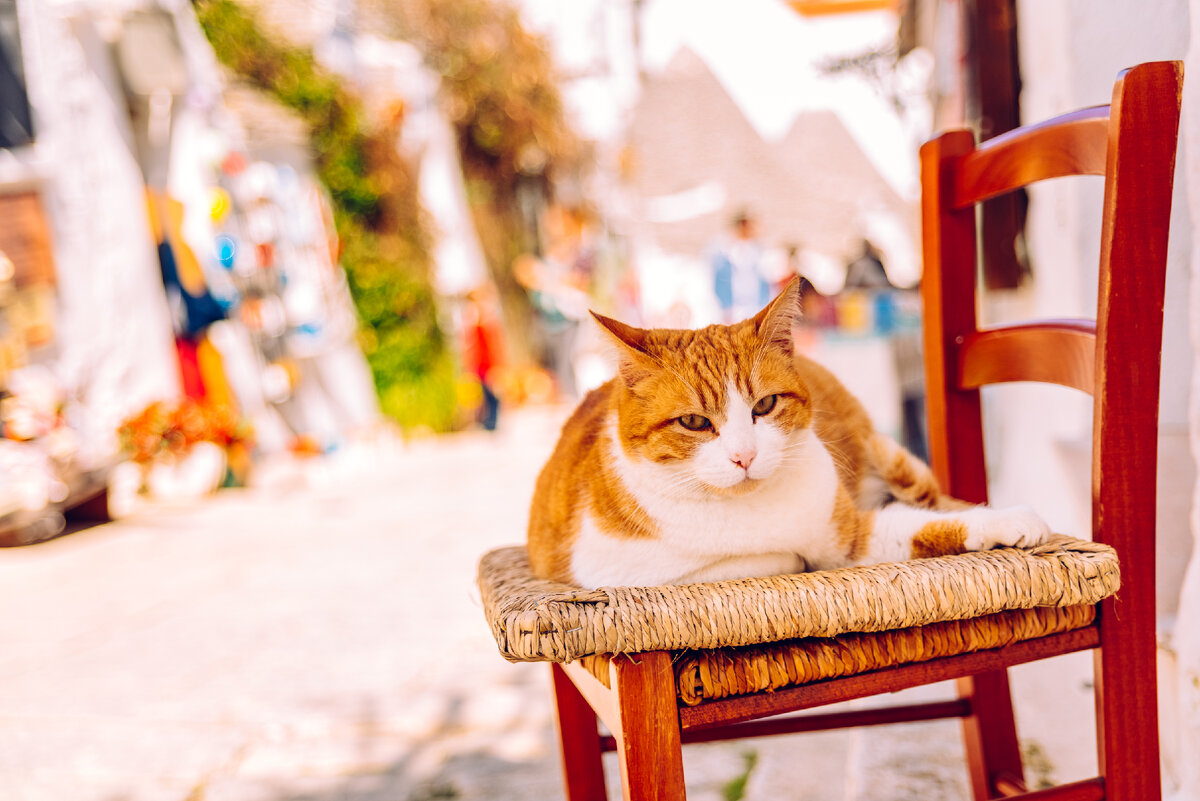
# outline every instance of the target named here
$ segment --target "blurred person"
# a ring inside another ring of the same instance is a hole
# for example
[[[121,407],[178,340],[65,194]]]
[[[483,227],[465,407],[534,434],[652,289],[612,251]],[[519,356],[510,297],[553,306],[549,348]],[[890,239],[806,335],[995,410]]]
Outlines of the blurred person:
[[[924,360],[920,326],[900,326],[893,331],[889,337],[899,385],[901,408],[901,440],[906,449],[924,461],[928,461],[927,431],[925,409]]]
[[[889,289],[894,288],[888,277],[879,251],[869,239],[863,238],[861,242],[859,254],[848,262],[846,269],[845,289]]]
[[[464,368],[478,380],[483,396],[482,404],[477,417],[480,424],[486,431],[496,431],[501,400],[495,390],[495,371],[503,362],[503,328],[496,310],[496,301],[485,284],[468,292],[463,310],[462,330]]]
[[[848,263],[841,311],[848,312],[849,325],[844,326],[860,334],[883,338],[890,348],[900,392],[902,445],[923,460],[927,457],[925,414],[924,369],[919,326],[906,323],[898,307],[898,299],[903,293],[889,279],[880,252],[868,238],[862,238],[860,254]]]
[[[722,238],[715,246],[710,260],[713,272],[713,284],[724,323],[731,323],[751,316],[766,305],[771,296],[771,284],[764,273],[764,250],[757,238],[757,222],[746,210],[740,210],[732,219],[730,236]]]

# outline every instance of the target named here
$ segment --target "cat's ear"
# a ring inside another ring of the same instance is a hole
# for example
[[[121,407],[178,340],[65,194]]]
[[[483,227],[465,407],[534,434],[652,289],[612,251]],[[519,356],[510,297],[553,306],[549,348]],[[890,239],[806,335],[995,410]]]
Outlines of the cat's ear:
[[[801,311],[799,287],[801,282],[798,276],[794,276],[783,290],[752,319],[757,334],[760,340],[779,348],[789,355],[794,353],[793,329],[800,319]]]
[[[645,348],[648,334],[646,330],[634,327],[597,313],[589,311],[607,336],[618,356],[618,368],[621,376],[627,386],[632,386],[649,370],[654,368],[655,361]]]

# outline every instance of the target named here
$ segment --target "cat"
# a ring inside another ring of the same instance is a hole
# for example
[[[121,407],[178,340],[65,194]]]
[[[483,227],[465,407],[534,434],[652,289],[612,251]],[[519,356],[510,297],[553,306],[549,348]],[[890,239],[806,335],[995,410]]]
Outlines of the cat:
[[[536,576],[593,589],[602,586],[645,586],[726,580],[903,560],[1007,546],[1027,547],[1041,543],[1051,534],[1046,524],[1027,507],[1000,509],[967,504],[942,493],[929,467],[890,438],[874,430],[864,408],[829,371],[794,350],[792,329],[799,313],[798,281],[794,280],[755,317],[732,325],[715,325],[699,330],[639,329],[592,312],[618,352],[617,377],[587,394],[563,427],[559,442],[537,479],[528,521],[528,554]]]

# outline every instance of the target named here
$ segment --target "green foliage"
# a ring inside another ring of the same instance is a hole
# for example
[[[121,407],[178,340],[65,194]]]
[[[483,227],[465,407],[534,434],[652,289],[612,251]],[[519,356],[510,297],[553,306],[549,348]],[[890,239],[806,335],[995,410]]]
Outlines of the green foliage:
[[[384,412],[406,427],[446,431],[452,426],[455,412],[455,371],[436,318],[434,297],[429,280],[429,238],[416,199],[415,180],[395,152],[396,125],[366,126],[360,102],[336,77],[320,69],[309,52],[266,35],[251,12],[231,0],[201,0],[195,4],[199,20],[220,61],[249,83],[298,113],[309,127],[318,176],[330,193],[343,252],[341,260],[360,319],[360,341],[370,365]]]
[[[410,381],[391,383],[381,394],[381,405],[384,412],[398,421],[405,430],[417,430],[446,431],[458,424],[457,409],[458,396],[455,370],[449,360],[442,360],[430,371],[422,373]]]
[[[746,784],[758,761],[758,755],[756,751],[749,750],[742,753],[744,764],[744,772],[728,782],[722,789],[722,795],[725,801],[739,801],[744,797]]]
[[[464,168],[469,178],[483,178],[501,190],[511,190],[519,176],[544,176],[573,155],[577,144],[565,118],[552,59],[544,42],[522,26],[517,9],[503,0],[393,0],[387,4],[405,37],[421,44],[432,68],[441,75],[451,117],[457,129]]]

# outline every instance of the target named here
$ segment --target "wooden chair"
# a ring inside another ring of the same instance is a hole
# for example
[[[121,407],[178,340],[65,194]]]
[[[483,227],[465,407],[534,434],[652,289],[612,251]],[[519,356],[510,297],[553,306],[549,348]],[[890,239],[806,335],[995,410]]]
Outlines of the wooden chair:
[[[924,145],[921,152],[926,370],[931,464],[943,487],[954,496],[979,503],[988,501],[978,388],[1009,381],[1041,381],[1072,387],[1093,394],[1092,537],[1115,548],[1120,557],[1124,591],[1101,603],[1096,630],[1095,672],[1100,779],[1090,784],[1092,798],[1153,800],[1161,796],[1158,745],[1155,637],[1155,498],[1160,366],[1167,245],[1183,71],[1180,62],[1156,62],[1127,69],[1116,79],[1111,106],[1085,109],[997,137],[977,147],[970,132],[953,130]],[[976,204],[1039,180],[1080,174],[1105,175],[1096,321],[1051,321],[978,330],[976,318]],[[965,728],[975,798],[986,798],[1008,789],[1004,776],[1022,776],[1006,672],[999,670],[963,677],[959,686],[975,709]]]
[[[1093,542],[1062,540],[1027,551],[1006,549],[862,568],[681,587],[577,590],[530,577],[523,547],[494,551],[481,561],[480,582],[485,609],[501,650],[508,658],[551,660],[569,801],[606,799],[602,752],[617,750],[625,799],[684,799],[681,745],[698,741],[949,717],[962,718],[975,799],[1022,795],[1027,799],[1150,801],[1160,798],[1155,679],[1154,560],[1157,411],[1166,247],[1182,76],[1180,63],[1141,64],[1118,77],[1111,106],[1086,109],[976,145],[969,131],[946,133],[922,147],[925,333],[932,463],[946,489],[967,501],[987,501],[978,388],[993,383],[1031,379],[1065,385],[1094,394]],[[1035,181],[1072,174],[1105,175],[1098,313],[1095,321],[1054,321],[979,331],[976,321],[976,203]],[[1026,794],[1006,672],[1008,666],[1085,649],[1094,649],[1100,777]],[[783,714],[948,679],[959,681],[958,700],[818,714]],[[1114,596],[1119,553],[1121,592]],[[599,732],[598,716],[613,734]]]

